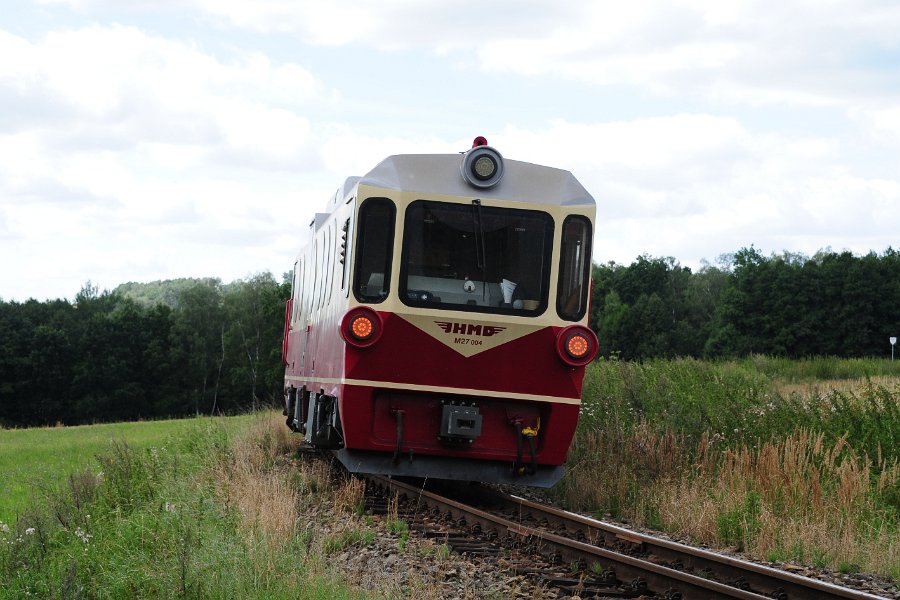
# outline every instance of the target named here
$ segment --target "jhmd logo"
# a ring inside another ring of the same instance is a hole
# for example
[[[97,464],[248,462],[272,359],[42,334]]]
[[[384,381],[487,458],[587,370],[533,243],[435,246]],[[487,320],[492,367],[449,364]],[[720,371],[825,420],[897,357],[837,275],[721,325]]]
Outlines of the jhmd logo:
[[[434,314],[406,314],[398,313],[398,316],[429,335],[437,341],[466,357],[470,357],[484,351],[498,347],[546,327],[544,324],[524,323],[509,323],[495,324],[491,322],[436,320]]]
[[[491,337],[505,330],[506,327],[491,325],[483,325],[471,323],[450,322],[434,321],[445,333],[449,334],[482,337]]]

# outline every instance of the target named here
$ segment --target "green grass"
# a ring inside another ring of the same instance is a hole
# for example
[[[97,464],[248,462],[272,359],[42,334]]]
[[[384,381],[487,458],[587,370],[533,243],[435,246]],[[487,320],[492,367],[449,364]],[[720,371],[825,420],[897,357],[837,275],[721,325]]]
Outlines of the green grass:
[[[773,378],[778,378],[793,382],[817,380],[852,379],[884,377],[900,377],[900,362],[887,359],[863,358],[813,357],[800,360],[760,355],[756,355],[733,362]]]
[[[601,360],[590,365],[586,374],[580,422],[568,461],[568,473],[556,490],[571,506],[595,513],[624,517],[635,523],[665,529],[708,543],[743,548],[762,557],[779,557],[838,568],[844,562],[900,579],[900,546],[893,542],[900,533],[900,360],[813,358],[797,361],[756,355],[742,360],[714,361],[683,359],[636,362]]]
[[[166,446],[169,441],[187,432],[202,429],[212,423],[219,423],[232,430],[248,423],[249,416],[233,417],[206,417],[176,420],[150,421],[67,427],[21,429],[0,429],[0,522],[11,524],[39,496],[65,485],[69,475],[85,469],[100,471],[96,456],[107,451],[112,441],[125,441],[131,448],[141,449]]]
[[[588,369],[585,382],[580,430],[632,429],[643,421],[685,436],[694,444],[707,435],[718,448],[740,443],[753,443],[787,435],[801,427],[827,433],[832,440],[847,435],[851,447],[872,457],[900,458],[900,385],[885,385],[869,377],[900,377],[900,360],[893,363],[889,360],[816,358],[793,360],[755,356],[743,360],[712,362],[693,359],[649,360],[641,363],[609,360],[594,362]],[[810,388],[807,392],[784,394],[779,391],[785,381],[811,383],[825,380],[861,380],[854,391]]]
[[[280,535],[259,525],[259,516],[248,518],[240,496],[274,480],[289,481],[286,470],[276,472],[273,458],[288,451],[281,446],[275,447],[269,432],[276,419],[262,418],[209,419],[149,424],[154,433],[144,431],[129,440],[128,429],[141,424],[122,426],[72,428],[66,447],[98,453],[74,464],[88,465],[88,469],[57,476],[58,487],[36,498],[5,531],[0,530],[0,598],[249,598],[320,599],[361,597],[346,586],[310,548],[310,536],[303,530]],[[242,479],[247,467],[237,456],[256,455],[253,480]],[[16,439],[38,444],[47,432],[32,431],[34,438],[21,431]],[[288,501],[299,522],[305,522],[301,505]],[[51,468],[32,457],[31,466],[42,473]],[[48,452],[48,463],[68,464]],[[362,532],[362,542],[373,533]],[[235,482],[223,476],[230,472]]]

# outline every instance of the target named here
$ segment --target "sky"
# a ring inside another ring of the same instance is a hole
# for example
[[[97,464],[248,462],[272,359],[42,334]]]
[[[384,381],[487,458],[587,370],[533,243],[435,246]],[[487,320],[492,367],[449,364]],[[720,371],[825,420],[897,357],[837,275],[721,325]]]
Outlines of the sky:
[[[89,281],[105,290],[130,281],[216,276],[226,282],[270,270],[277,278],[290,269],[310,221],[347,176],[363,174],[392,153],[462,152],[481,134],[506,157],[570,170],[598,201],[594,261],[629,265],[639,256],[670,257],[695,271],[751,244],[765,255],[789,252],[810,256],[821,250],[882,253],[900,243],[900,4],[894,0],[690,0],[572,1],[371,0],[0,0],[0,299],[14,301],[72,298]]]

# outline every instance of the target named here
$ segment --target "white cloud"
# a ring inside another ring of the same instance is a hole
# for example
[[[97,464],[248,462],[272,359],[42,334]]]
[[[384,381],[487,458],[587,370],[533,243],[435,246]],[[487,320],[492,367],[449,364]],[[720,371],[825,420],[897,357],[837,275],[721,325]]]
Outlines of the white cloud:
[[[215,125],[233,126],[236,111],[243,108],[258,110],[255,118],[263,117],[268,127],[280,117],[295,118],[292,113],[314,98],[326,95],[321,85],[308,70],[294,64],[274,65],[264,55],[254,52],[241,55],[226,63],[191,44],[151,36],[133,27],[113,26],[94,26],[72,31],[52,32],[35,44],[6,33],[0,36],[0,51],[17,53],[17,61],[5,61],[0,71],[0,87],[34,97],[48,95],[56,97],[70,109],[69,117],[95,118],[95,125],[111,129],[116,126],[137,139],[197,137],[204,124],[213,123],[213,128],[204,134],[208,138],[216,136]],[[259,112],[280,110],[267,115]],[[143,125],[147,130],[134,131]]]
[[[67,280],[70,296],[87,278],[115,280],[135,277],[141,268],[160,269],[146,273],[151,277],[173,267],[209,273],[208,249],[220,247],[215,236],[191,256],[167,256],[166,248],[189,247],[209,229],[220,232],[223,240],[234,230],[246,236],[247,251],[225,269],[235,277],[266,267],[266,262],[249,265],[256,248],[274,244],[267,236],[253,236],[252,230],[285,231],[294,215],[285,219],[286,207],[304,206],[295,178],[301,171],[321,168],[314,151],[318,144],[307,112],[317,103],[336,98],[307,69],[295,64],[277,64],[259,52],[237,53],[227,62],[193,44],[149,35],[134,27],[93,25],[87,28],[50,32],[35,42],[0,31],[0,52],[17,60],[0,62],[0,105],[13,102],[32,111],[25,119],[0,119],[0,234],[5,254],[30,258],[32,268],[6,264],[0,295],[9,294],[9,287],[39,291]]]
[[[501,0],[488,4],[474,0],[381,0],[342,0],[326,3],[309,0],[262,0],[250,3],[237,0],[193,0],[154,6],[162,14],[193,9],[200,18],[212,18],[224,27],[299,36],[305,43],[326,47],[349,46],[397,52],[422,49],[442,57],[454,52],[473,57],[486,71],[531,76],[555,76],[594,85],[626,85],[666,97],[689,94],[715,102],[753,105],[820,106],[853,105],[877,88],[883,99],[891,95],[896,72],[866,63],[866,56],[884,49],[898,50],[900,6],[891,0],[787,0],[778,3],[702,0],[639,0],[624,3],[515,1]],[[116,0],[44,0],[94,12],[120,6]]]
[[[879,143],[885,143],[891,146],[895,146],[894,151],[900,146],[900,107],[895,106],[887,109],[856,109],[849,112],[850,118],[858,124],[866,134]]]
[[[598,199],[597,259],[630,262],[636,255],[673,256],[692,266],[743,246],[810,253],[826,245],[864,252],[894,243],[900,197],[895,158],[900,136],[895,56],[900,49],[900,4],[875,0],[797,0],[765,5],[747,0],[606,3],[578,2],[359,0],[326,3],[292,0],[155,2],[106,0],[42,0],[44,23],[22,22],[31,37],[0,31],[0,64],[0,253],[23,257],[2,267],[0,294],[72,295],[89,278],[109,287],[129,279],[211,275],[234,278],[264,268],[288,268],[305,225],[347,175],[362,175],[387,155],[408,152],[454,152],[469,147],[472,131],[483,132],[506,157],[570,169]],[[476,94],[503,108],[483,115],[458,110]],[[133,25],[112,24],[110,14]]]
[[[0,191],[22,193],[39,181],[51,179],[66,187],[100,195],[127,195],[130,188],[140,188],[142,177],[185,177],[187,168],[231,168],[236,164],[253,164],[260,168],[290,169],[315,168],[315,162],[309,160],[315,140],[305,106],[329,94],[308,70],[294,64],[276,65],[260,53],[246,53],[227,63],[191,45],[148,35],[133,27],[96,27],[49,34],[37,43],[4,33],[0,37],[0,52],[15,51],[19,59],[0,64],[0,97],[15,97],[44,111],[34,116],[40,126],[26,128],[13,120],[0,125]]]
[[[685,114],[608,123],[584,124],[560,121],[540,130],[508,129],[494,143],[501,150],[516,148],[508,157],[544,164],[563,165],[574,173],[594,196],[599,206],[595,259],[602,262],[613,260],[627,264],[641,253],[675,257],[696,269],[703,258],[713,260],[720,254],[753,244],[767,251],[793,250],[811,254],[841,238],[855,252],[885,249],[897,235],[892,229],[900,220],[900,180],[855,175],[848,171],[846,151],[837,138],[788,136],[752,131],[731,118],[697,114]]]
[[[720,102],[757,105],[820,106],[851,104],[880,85],[884,96],[891,94],[887,77],[866,66],[860,56],[884,48],[897,48],[896,30],[900,30],[900,7],[880,2],[847,2],[809,3],[796,1],[776,4],[766,3],[683,2],[679,3],[638,2],[611,6],[597,4],[579,20],[548,29],[543,36],[500,36],[478,47],[482,67],[495,71],[510,71],[528,75],[554,74],[588,83],[606,85],[632,85],[668,96],[690,94]]]

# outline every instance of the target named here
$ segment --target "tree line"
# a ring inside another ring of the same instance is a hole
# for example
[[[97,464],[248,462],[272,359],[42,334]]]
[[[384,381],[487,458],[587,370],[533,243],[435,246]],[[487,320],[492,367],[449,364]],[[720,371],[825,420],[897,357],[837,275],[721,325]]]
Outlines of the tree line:
[[[216,279],[199,279],[124,285],[112,291],[101,292],[88,282],[71,302],[67,300],[0,302],[0,425],[9,426],[73,424],[236,412],[280,401],[283,375],[280,358],[284,305],[290,292],[289,276],[279,284],[270,273],[263,273],[227,285]]]
[[[290,273],[280,283],[269,273],[263,273],[227,285],[216,279],[197,279],[122,285],[110,292],[86,284],[71,303],[67,300],[0,302],[0,426],[70,424],[233,412],[280,402],[283,374],[280,358],[284,305],[290,293]],[[882,254],[822,251],[811,257],[787,253],[765,257],[752,246],[721,258],[715,267],[707,264],[695,272],[671,258],[638,257],[631,265],[595,264],[590,326],[598,333],[601,355],[630,360],[664,357],[735,357],[753,353],[789,357],[824,356],[858,357],[890,355],[889,337],[900,335],[900,253],[890,248]]]
[[[598,334],[602,356],[615,355],[627,360],[661,357],[692,357],[715,358],[744,356],[752,353],[796,358],[812,356],[873,357],[890,355],[889,337],[900,335],[900,252],[889,248],[881,254],[854,255],[850,252],[820,251],[811,257],[787,252],[767,257],[752,247],[721,257],[718,266],[706,265],[694,273],[671,258],[638,257],[629,267],[612,263],[593,266],[594,287],[590,324]]]

